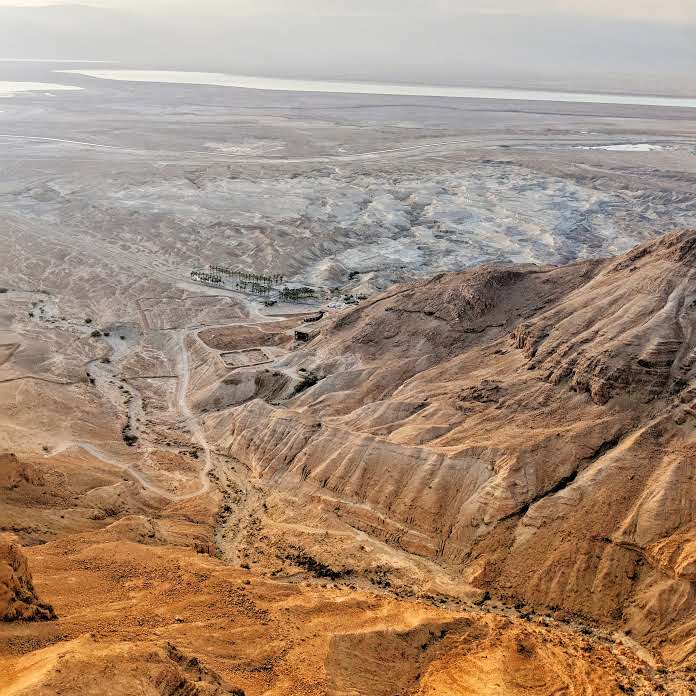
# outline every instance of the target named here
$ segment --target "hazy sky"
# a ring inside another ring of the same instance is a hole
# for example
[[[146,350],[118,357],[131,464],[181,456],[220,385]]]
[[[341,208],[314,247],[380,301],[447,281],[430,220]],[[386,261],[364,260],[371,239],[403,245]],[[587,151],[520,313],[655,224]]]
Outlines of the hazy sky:
[[[478,84],[516,86],[556,86],[580,91],[598,87],[620,91],[635,90],[657,93],[696,93],[696,0],[97,0],[79,5],[47,0],[0,0],[0,58],[74,58],[117,61],[137,67],[221,71],[252,75],[451,84]]]
[[[690,0],[197,0],[93,0],[76,4],[134,10],[140,13],[149,13],[161,11],[174,12],[197,12],[205,10],[229,14],[241,14],[254,15],[267,14],[350,15],[372,15],[411,12],[425,13],[440,12],[459,14],[507,14],[570,13],[630,19],[650,19],[656,21],[696,21],[696,0]],[[67,4],[64,0],[0,0],[0,6],[41,6]]]

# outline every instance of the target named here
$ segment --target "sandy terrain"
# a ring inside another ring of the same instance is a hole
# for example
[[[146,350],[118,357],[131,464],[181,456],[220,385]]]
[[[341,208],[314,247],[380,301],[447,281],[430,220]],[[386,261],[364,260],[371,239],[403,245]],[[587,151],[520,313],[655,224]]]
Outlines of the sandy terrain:
[[[239,383],[227,396],[243,406],[191,409],[212,384],[223,391],[230,378],[214,357],[225,351],[202,343],[196,330],[178,336],[178,385],[170,405],[180,441],[164,447],[137,443],[129,465],[88,444],[2,460],[0,521],[12,534],[3,547],[10,572],[0,571],[0,595],[12,617],[20,608],[46,621],[8,623],[0,636],[0,664],[7,679],[0,694],[107,693],[122,694],[404,694],[543,695],[560,689],[571,694],[692,694],[693,670],[690,522],[665,529],[672,519],[688,519],[694,487],[687,473],[677,498],[661,483],[659,491],[682,511],[666,517],[642,491],[689,461],[688,433],[679,429],[686,400],[666,397],[674,380],[688,378],[690,362],[680,363],[680,374],[646,364],[628,378],[635,392],[632,410],[612,392],[624,383],[622,373],[591,362],[573,380],[581,396],[571,396],[565,383],[528,366],[530,340],[557,341],[552,331],[536,330],[550,320],[567,337],[558,313],[577,323],[601,315],[580,310],[597,297],[616,303],[612,291],[635,296],[635,287],[655,288],[623,320],[643,326],[645,313],[655,317],[649,336],[658,336],[682,318],[654,309],[692,291],[678,269],[691,263],[694,233],[674,236],[616,261],[579,263],[566,267],[492,267],[398,288],[319,324],[320,337],[277,358],[271,369],[247,367],[256,400],[239,397]],[[636,339],[609,352],[585,347],[622,366],[641,343]],[[250,347],[259,336],[248,326],[227,327],[225,334]],[[525,476],[543,491],[517,490],[518,466],[511,458],[525,461]],[[633,470],[631,496],[617,499],[628,461]],[[528,562],[535,568],[569,569],[570,576],[538,573],[530,584]],[[474,498],[455,504],[447,499],[470,485]],[[559,459],[582,470],[573,478],[553,464]],[[578,578],[565,554],[576,553],[585,573]],[[619,515],[637,502],[631,527]],[[665,465],[653,459],[659,448],[672,453]],[[595,532],[590,546],[579,544],[589,526]],[[183,439],[197,456],[186,465]],[[608,556],[598,557],[592,543],[606,544]],[[297,320],[269,324],[290,331]],[[660,428],[650,421],[655,411],[664,414]],[[616,429],[634,428],[616,444]],[[394,323],[401,323],[402,340],[394,340]],[[574,416],[554,413],[572,404]],[[679,345],[675,353],[682,362],[688,352]],[[170,476],[189,482],[187,493]],[[684,439],[680,449],[661,444]],[[581,506],[588,499],[598,519]],[[299,389],[311,373],[320,378]]]

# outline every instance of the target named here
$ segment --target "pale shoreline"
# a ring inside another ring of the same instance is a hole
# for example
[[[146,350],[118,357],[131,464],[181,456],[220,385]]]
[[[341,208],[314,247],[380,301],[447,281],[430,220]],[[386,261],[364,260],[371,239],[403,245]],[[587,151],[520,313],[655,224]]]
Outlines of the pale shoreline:
[[[84,88],[74,85],[56,84],[36,82],[6,81],[0,81],[0,97],[11,97],[19,93],[35,91],[45,92],[62,91],[79,91]]]
[[[669,97],[591,93],[522,89],[457,87],[360,82],[330,81],[259,77],[203,72],[146,70],[73,70],[56,70],[60,74],[72,74],[106,80],[171,84],[188,84],[260,90],[345,94],[364,94],[390,96],[409,96],[556,102],[688,108],[696,108],[696,98]]]

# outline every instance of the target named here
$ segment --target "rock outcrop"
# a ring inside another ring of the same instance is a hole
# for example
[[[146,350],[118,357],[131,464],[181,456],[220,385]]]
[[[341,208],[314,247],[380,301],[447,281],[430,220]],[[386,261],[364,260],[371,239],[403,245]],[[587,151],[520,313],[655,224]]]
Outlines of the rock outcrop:
[[[34,588],[31,575],[26,557],[20,546],[13,541],[8,535],[2,535],[0,539],[0,621],[35,621],[52,620],[56,618],[55,612],[51,606],[39,600]]]
[[[45,482],[43,475],[37,469],[26,462],[18,460],[14,454],[5,453],[5,454],[0,453],[0,489],[10,489],[18,487],[21,484],[28,484],[32,486],[42,486]]]

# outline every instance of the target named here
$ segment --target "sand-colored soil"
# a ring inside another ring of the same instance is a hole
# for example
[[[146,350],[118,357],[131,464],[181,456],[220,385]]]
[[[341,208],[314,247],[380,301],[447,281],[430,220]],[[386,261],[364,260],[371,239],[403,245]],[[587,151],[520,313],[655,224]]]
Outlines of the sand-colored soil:
[[[0,471],[0,525],[14,535],[0,550],[6,622],[0,632],[0,696],[159,695],[503,696],[691,694],[694,686],[693,478],[691,474],[692,270],[694,232],[667,236],[620,258],[559,267],[491,266],[393,288],[311,326],[317,337],[305,344],[292,339],[301,316],[282,321],[260,316],[222,326],[166,328],[119,324],[96,338],[90,325],[14,319],[7,330],[4,372],[33,378],[7,381],[3,436],[18,456],[3,456]],[[264,364],[229,365],[229,355],[266,356]]]
[[[280,323],[276,322],[265,324],[261,326],[236,326],[206,329],[199,334],[200,339],[210,347],[222,351],[231,351],[248,349],[263,346],[286,346],[292,343],[293,339],[292,334],[286,331],[301,323],[297,319],[290,322]]]
[[[27,696],[35,694],[235,694],[310,695],[385,694],[548,694],[550,689],[564,688],[571,694],[617,694],[622,687],[647,696],[656,683],[627,648],[532,622],[485,614],[444,611],[420,602],[407,602],[326,583],[288,583],[260,577],[257,571],[232,568],[206,555],[145,539],[111,540],[107,529],[102,534],[76,535],[29,550],[39,593],[52,599],[59,619],[50,623],[7,623],[0,641],[0,667],[5,678],[0,693]]]

